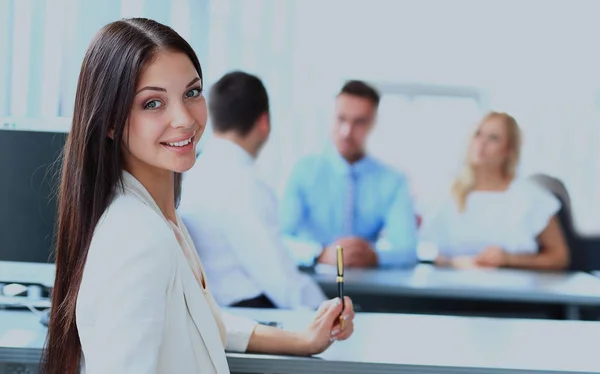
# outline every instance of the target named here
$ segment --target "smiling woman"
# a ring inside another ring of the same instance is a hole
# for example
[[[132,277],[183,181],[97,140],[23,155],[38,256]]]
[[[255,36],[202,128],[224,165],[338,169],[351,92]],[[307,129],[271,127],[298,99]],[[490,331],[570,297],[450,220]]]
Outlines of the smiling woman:
[[[137,177],[146,170],[155,172],[159,170],[181,172],[189,170],[195,162],[195,147],[205,128],[207,119],[206,103],[202,91],[202,80],[187,55],[178,51],[166,50],[158,53],[153,62],[143,70],[138,83],[129,119],[127,153],[125,159],[125,169]],[[168,212],[173,220],[173,212]]]
[[[105,26],[94,38],[83,61],[77,90],[72,128],[65,147],[60,190],[56,258],[56,275],[43,372],[52,374],[95,373],[229,373],[224,350],[310,355],[322,352],[336,340],[346,339],[352,334],[354,313],[350,299],[345,298],[344,323],[340,328],[341,300],[323,303],[313,322],[305,332],[289,332],[269,326],[258,326],[254,321],[221,313],[213,297],[192,240],[176,211],[180,195],[181,173],[188,171],[195,164],[197,144],[206,126],[207,110],[202,91],[202,73],[199,61],[189,44],[170,28],[150,19],[123,19]]]
[[[108,24],[96,35],[85,56],[78,83],[72,127],[65,148],[60,191],[56,257],[56,278],[44,365],[45,373],[108,372],[181,372],[195,368],[194,372],[226,372],[226,363],[223,352],[224,328],[210,295],[204,297],[190,269],[171,225],[183,232],[174,210],[179,197],[181,173],[192,167],[195,161],[195,146],[206,125],[206,105],[202,92],[202,73],[198,59],[189,44],[170,28],[149,19],[127,19]],[[173,343],[183,337],[193,343],[186,348],[172,349]],[[254,326],[252,322],[242,320],[240,329],[250,334]]]

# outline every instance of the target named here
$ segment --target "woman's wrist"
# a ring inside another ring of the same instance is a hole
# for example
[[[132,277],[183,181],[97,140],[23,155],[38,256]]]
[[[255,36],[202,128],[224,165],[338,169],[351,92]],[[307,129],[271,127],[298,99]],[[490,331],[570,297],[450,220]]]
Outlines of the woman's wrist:
[[[312,354],[312,348],[310,340],[306,333],[284,330],[279,328],[268,326],[258,325],[251,336],[247,352],[257,353],[295,355],[298,356],[308,356]]]
[[[293,334],[294,346],[294,350],[297,352],[293,353],[300,356],[309,356],[313,354],[314,350],[311,344],[311,341],[307,334],[303,332],[289,332]]]

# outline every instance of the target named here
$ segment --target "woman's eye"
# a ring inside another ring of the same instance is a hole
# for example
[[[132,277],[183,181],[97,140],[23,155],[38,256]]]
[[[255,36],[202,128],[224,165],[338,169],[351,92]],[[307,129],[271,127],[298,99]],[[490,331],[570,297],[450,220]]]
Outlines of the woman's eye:
[[[145,104],[144,108],[147,109],[156,109],[162,106],[162,103],[158,100],[152,100]]]
[[[201,90],[197,88],[194,88],[187,92],[185,95],[187,98],[191,98],[199,96],[201,94]]]

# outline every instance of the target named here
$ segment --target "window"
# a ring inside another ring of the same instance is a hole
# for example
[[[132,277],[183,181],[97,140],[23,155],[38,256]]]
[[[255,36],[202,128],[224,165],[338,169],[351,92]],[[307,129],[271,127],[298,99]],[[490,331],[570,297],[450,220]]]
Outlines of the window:
[[[71,117],[80,65],[85,52],[94,34],[104,25],[124,17],[147,17],[172,26],[195,48],[204,66],[207,58],[209,31],[209,0],[180,0],[174,1],[152,0],[107,0],[100,2],[91,2],[80,0],[37,1],[33,0],[0,0],[0,55],[11,57],[0,59],[0,117],[23,118],[42,118]]]
[[[11,36],[12,24],[12,1],[0,1],[0,56],[4,56],[0,60],[0,117],[9,115],[9,92],[10,86],[8,82],[10,82],[10,64],[12,60],[6,56],[11,56],[10,50],[11,51],[12,40]]]

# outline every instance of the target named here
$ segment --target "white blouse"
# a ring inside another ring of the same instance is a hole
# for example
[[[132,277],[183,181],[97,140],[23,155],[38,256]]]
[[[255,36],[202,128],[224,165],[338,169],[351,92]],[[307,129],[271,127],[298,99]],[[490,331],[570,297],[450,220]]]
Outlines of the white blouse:
[[[513,254],[532,254],[538,251],[537,237],[547,226],[550,220],[560,209],[560,201],[553,195],[530,180],[515,180],[505,191],[474,191],[468,195],[464,212],[459,212],[456,200],[450,197],[436,209],[424,214],[422,227],[420,232],[421,242],[434,245],[441,256],[474,256],[489,246],[498,246]]]
[[[181,220],[178,216],[178,222],[177,224],[170,220],[168,221],[180,245],[186,259],[198,283],[215,319],[224,348],[226,347],[227,338],[225,326],[219,309],[216,302],[208,289],[208,285],[202,264],[196,252],[191,239]],[[180,229],[180,226],[185,229]]]

